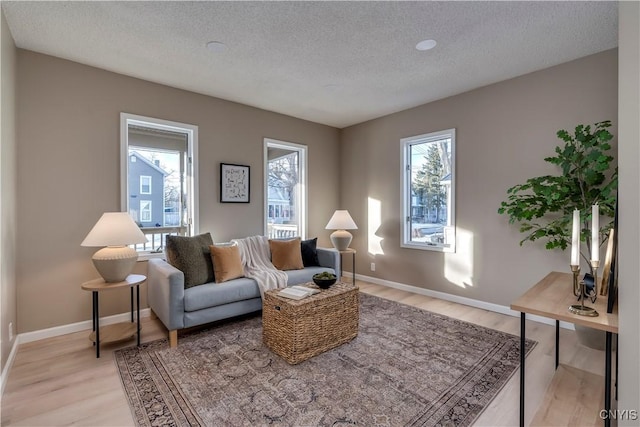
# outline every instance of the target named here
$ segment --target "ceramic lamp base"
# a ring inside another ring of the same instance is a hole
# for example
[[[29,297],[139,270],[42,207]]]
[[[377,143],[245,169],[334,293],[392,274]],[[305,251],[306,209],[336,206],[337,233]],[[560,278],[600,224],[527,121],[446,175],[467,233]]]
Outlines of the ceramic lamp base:
[[[137,252],[132,248],[125,246],[107,247],[99,250],[93,255],[92,260],[95,267],[104,280],[111,283],[124,281],[134,268],[138,258]]]
[[[336,230],[330,235],[330,239],[334,247],[339,251],[346,251],[351,243],[352,238],[352,234],[345,230]]]

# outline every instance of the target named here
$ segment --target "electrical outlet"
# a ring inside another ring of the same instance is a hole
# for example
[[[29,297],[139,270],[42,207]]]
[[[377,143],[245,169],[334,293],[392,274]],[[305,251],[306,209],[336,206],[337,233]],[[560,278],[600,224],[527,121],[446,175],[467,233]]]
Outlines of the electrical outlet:
[[[375,263],[372,262],[370,266],[371,271],[374,272],[376,271],[376,267]]]
[[[13,323],[11,322],[9,322],[9,327],[8,325],[9,331],[9,341],[11,342],[13,340],[14,332],[13,327]]]

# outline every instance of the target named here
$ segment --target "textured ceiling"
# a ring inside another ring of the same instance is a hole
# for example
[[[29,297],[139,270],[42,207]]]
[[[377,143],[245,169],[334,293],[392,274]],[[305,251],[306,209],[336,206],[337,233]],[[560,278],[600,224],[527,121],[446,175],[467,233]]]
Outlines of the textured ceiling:
[[[341,128],[601,51],[617,47],[617,2],[167,2],[29,2],[1,1],[9,27],[18,47],[59,57],[124,74]],[[439,44],[431,51],[416,51],[415,44],[423,39],[435,39]],[[215,53],[205,48],[208,41],[222,41],[228,46],[227,52]]]

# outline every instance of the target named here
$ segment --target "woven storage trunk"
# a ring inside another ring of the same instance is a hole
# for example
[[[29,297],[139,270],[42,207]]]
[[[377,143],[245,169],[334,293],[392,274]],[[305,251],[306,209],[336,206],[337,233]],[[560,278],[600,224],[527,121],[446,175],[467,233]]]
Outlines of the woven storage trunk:
[[[263,343],[273,351],[291,364],[296,364],[351,340],[357,336],[359,319],[358,288],[351,284],[339,282],[315,295],[299,300],[288,299],[277,295],[278,289],[265,292],[263,303]]]

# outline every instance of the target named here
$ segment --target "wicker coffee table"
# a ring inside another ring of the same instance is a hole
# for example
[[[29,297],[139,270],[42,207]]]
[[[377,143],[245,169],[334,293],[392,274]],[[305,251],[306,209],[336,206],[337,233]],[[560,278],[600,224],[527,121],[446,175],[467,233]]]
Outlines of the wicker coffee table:
[[[278,289],[265,292],[263,302],[263,343],[290,364],[296,364],[349,341],[358,335],[359,309],[358,288],[352,284],[339,282],[319,293],[300,300],[294,300],[278,296]],[[314,283],[307,283],[306,286],[315,287]]]

